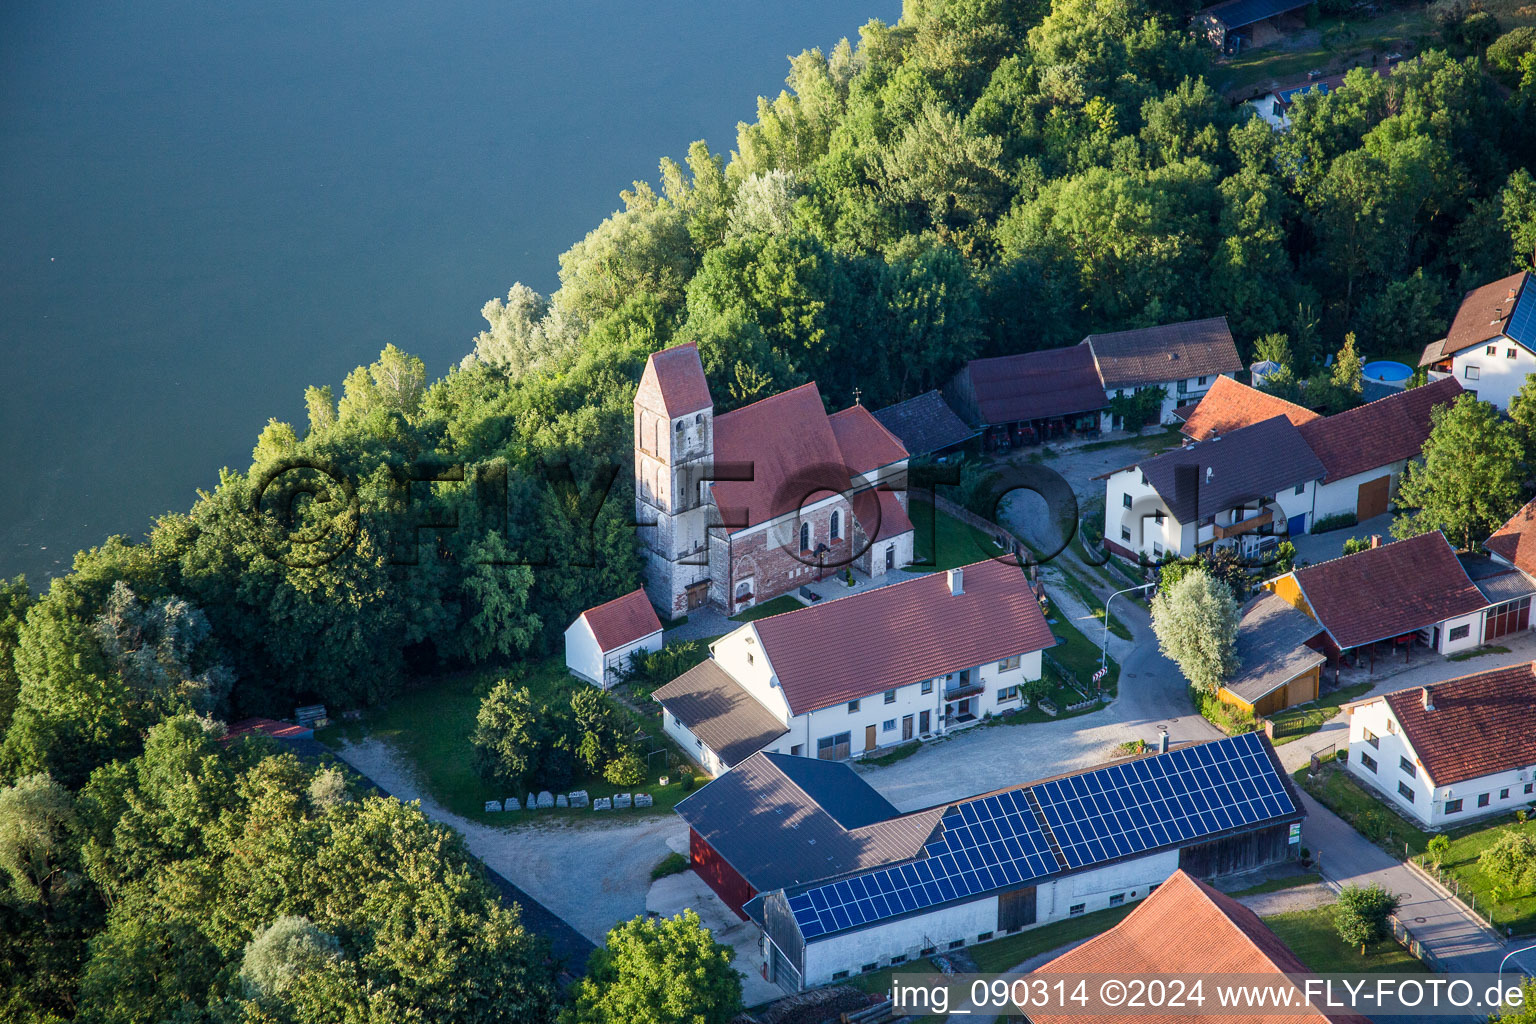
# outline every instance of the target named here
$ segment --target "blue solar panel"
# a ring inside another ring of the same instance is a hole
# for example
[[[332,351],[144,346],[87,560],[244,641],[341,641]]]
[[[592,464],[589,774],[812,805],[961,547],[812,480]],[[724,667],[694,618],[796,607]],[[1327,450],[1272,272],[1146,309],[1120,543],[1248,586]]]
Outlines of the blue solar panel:
[[[1505,332],[1509,337],[1529,348],[1536,342],[1536,297],[1525,290],[1522,281],[1522,288],[1514,310],[1508,322]]]

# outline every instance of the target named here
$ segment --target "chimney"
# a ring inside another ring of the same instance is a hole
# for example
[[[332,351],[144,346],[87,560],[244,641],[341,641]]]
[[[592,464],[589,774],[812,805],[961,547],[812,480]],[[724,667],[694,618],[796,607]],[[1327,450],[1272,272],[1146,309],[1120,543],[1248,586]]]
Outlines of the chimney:
[[[1431,690],[1428,686],[1421,688],[1421,702],[1422,706],[1425,711],[1433,711],[1434,707]]]
[[[1169,749],[1169,734],[1166,728],[1161,728],[1158,741],[1158,754],[1167,753]]]
[[[951,594],[957,596],[963,594],[963,569],[959,568],[954,568],[947,571],[948,585]]]
[[[1370,538],[1370,548],[1375,549],[1381,546],[1382,539],[1380,535],[1372,535]]]

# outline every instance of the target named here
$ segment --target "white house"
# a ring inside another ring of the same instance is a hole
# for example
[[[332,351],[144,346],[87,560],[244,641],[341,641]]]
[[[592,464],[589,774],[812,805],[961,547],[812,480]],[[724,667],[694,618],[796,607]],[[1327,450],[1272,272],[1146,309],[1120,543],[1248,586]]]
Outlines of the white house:
[[[1427,346],[1419,363],[1428,368],[1431,380],[1453,377],[1478,398],[1504,410],[1532,372],[1536,372],[1536,293],[1526,291],[1532,275],[1523,271],[1470,291],[1464,298],[1446,337]]]
[[[1001,561],[985,561],[750,622],[712,643],[710,659],[652,694],[664,708],[663,728],[687,752],[713,773],[731,767],[758,750],[841,761],[907,740],[932,738],[979,721],[991,714],[1023,707],[1022,684],[1041,678],[1043,650],[1055,644],[1033,588],[1017,565]]]
[[[1536,664],[1526,663],[1378,696],[1349,704],[1349,771],[1397,811],[1432,829],[1451,828],[1481,816],[1504,813],[1536,803]]]
[[[636,652],[659,650],[663,645],[661,624],[643,589],[638,589],[621,597],[584,611],[565,631],[565,653],[568,670],[578,677],[606,689],[610,688],[628,666],[630,657]]]
[[[1151,559],[1191,556],[1198,548],[1235,546],[1246,555],[1261,550],[1271,537],[1302,528],[1313,506],[1313,488],[1326,471],[1295,426],[1282,414],[1264,421],[1170,451],[1106,475],[1105,540],[1109,548],[1132,559],[1142,554]]]
[[[1164,394],[1158,422],[1174,423],[1174,409],[1199,400],[1219,377],[1232,375],[1244,369],[1224,316],[1208,319],[1105,334],[1089,335],[1085,341],[1092,354],[1107,401],[1152,388],[1163,388]],[[1111,411],[1104,411],[1103,429],[1119,429],[1122,425]]]
[[[792,992],[1139,900],[1182,868],[1200,876],[1220,875],[1272,864],[1293,855],[1292,833],[1304,812],[1265,739],[1252,733],[1119,761],[1096,769],[1006,788],[901,814],[848,767],[760,752],[676,806],[690,827],[690,862],[724,901],[761,927],[767,978]]]

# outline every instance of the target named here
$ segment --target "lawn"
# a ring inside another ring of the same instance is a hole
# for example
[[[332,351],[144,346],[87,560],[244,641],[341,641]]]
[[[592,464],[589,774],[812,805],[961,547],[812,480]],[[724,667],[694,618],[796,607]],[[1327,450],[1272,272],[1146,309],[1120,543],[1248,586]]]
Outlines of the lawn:
[[[1373,688],[1372,682],[1364,682],[1323,694],[1320,700],[1290,708],[1268,717],[1275,723],[1276,746],[1285,744],[1315,732],[1340,712],[1341,705],[1363,696]]]
[[[1481,647],[1447,656],[1448,661],[1458,662],[1469,660],[1486,655],[1510,653],[1510,649],[1501,645],[1490,645]]]
[[[1280,891],[1321,882],[1323,877],[1317,872],[1306,871],[1296,874],[1270,879],[1246,888],[1227,893],[1234,897],[1242,897]]]
[[[1402,817],[1356,782],[1340,764],[1334,762],[1323,765],[1318,782],[1310,781],[1307,767],[1299,768],[1293,775],[1294,780],[1316,799],[1342,818],[1363,835],[1396,857],[1403,858],[1405,841],[1410,852],[1416,854],[1424,851],[1430,836]]]
[[[1075,674],[1080,684],[1091,691],[1093,687],[1092,676],[1100,666],[1102,654],[1098,644],[1087,637],[1063,616],[1053,611],[1049,622],[1052,632],[1060,642],[1048,652],[1064,667]],[[1108,663],[1110,671],[1102,681],[1103,688],[1114,693],[1118,678],[1118,664],[1111,658]]]
[[[1489,918],[1500,929],[1509,928],[1516,934],[1530,934],[1536,931],[1536,892],[1529,891],[1513,896],[1501,891],[1495,900],[1496,880],[1488,875],[1478,864],[1478,856],[1506,829],[1518,830],[1529,835],[1536,835],[1536,819],[1519,824],[1512,815],[1502,815],[1492,822],[1483,822],[1449,833],[1451,847],[1442,865],[1442,879],[1449,888],[1457,889],[1463,900],[1474,901],[1478,911]],[[1428,858],[1421,856],[1416,859],[1422,863]]]
[[[786,594],[750,608],[736,615],[730,617],[730,621],[741,622],[747,622],[806,607],[802,602],[790,595]]]
[[[1334,906],[1267,916],[1264,921],[1286,944],[1309,969],[1322,973],[1428,973],[1431,969],[1390,936],[1367,947],[1363,957],[1358,946],[1346,945],[1338,936],[1334,923]]]
[[[1004,553],[988,535],[942,511],[937,511],[929,502],[913,500],[908,510],[914,529],[914,563],[904,568],[911,572],[927,572],[947,569],[970,564]]]
[[[1005,971],[1035,956],[1058,948],[1068,943],[1098,935],[1119,923],[1137,905],[1133,903],[1088,914],[1032,929],[972,947],[969,951],[982,973],[992,973]]]
[[[521,794],[505,793],[483,780],[474,770],[470,741],[481,699],[505,672],[492,671],[457,674],[424,681],[420,686],[393,699],[387,706],[370,711],[363,722],[338,725],[316,732],[316,739],[335,749],[347,742],[371,737],[388,743],[413,770],[426,792],[451,812],[484,824],[512,825],[553,816],[592,815],[593,810],[554,810],[490,813],[483,811],[485,801]],[[643,731],[642,753],[651,754],[648,783],[638,787],[618,787],[599,779],[579,779],[565,789],[585,789],[593,799],[619,792],[650,792],[656,800],[652,810],[609,812],[620,815],[668,812],[685,795],[676,765],[686,760],[662,733],[659,715],[632,715],[637,729]],[[524,680],[538,702],[566,702],[574,689],[588,685],[570,677],[558,655],[533,666]],[[663,774],[671,775],[670,785],[661,788],[656,779]]]
[[[1436,31],[1425,9],[1419,5],[1389,8],[1376,18],[1361,20],[1340,16],[1320,18],[1316,26],[1274,45],[1251,50],[1212,70],[1212,84],[1240,100],[1263,92],[1269,85],[1290,83],[1317,69],[1332,75],[1355,66],[1371,66],[1372,54],[1381,55],[1395,51],[1414,55],[1419,40],[1429,41]]]

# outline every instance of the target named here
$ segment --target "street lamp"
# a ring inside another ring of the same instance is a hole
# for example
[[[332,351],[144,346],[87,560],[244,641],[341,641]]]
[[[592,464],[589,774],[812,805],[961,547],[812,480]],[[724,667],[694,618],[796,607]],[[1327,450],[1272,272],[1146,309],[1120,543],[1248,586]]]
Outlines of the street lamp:
[[[1110,606],[1115,596],[1136,591],[1146,590],[1156,585],[1156,581],[1123,589],[1112,593],[1106,601],[1105,606],[1105,616],[1101,649],[1101,669],[1107,669],[1107,644],[1109,632],[1110,616]]]

